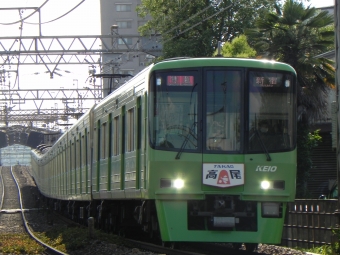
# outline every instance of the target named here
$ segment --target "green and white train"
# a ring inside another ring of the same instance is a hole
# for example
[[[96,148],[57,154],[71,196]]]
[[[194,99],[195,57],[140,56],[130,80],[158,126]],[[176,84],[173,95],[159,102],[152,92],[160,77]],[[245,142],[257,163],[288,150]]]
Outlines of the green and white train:
[[[42,194],[54,202],[56,209],[65,210],[80,220],[92,216],[99,227],[119,231],[136,226],[152,236],[159,236],[163,242],[220,242],[252,244],[261,243],[280,244],[287,202],[294,201],[296,173],[296,74],[293,68],[286,64],[271,61],[244,59],[212,58],[183,58],[164,61],[149,66],[88,111],[48,150],[32,150],[32,170],[34,178]]]

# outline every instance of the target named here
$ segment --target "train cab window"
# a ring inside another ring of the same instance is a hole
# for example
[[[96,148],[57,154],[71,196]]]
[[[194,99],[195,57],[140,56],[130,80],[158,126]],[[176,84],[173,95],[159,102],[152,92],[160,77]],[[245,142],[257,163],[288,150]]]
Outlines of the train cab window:
[[[249,74],[249,118],[248,151],[254,152],[273,151],[279,151],[290,150],[294,148],[295,144],[294,129],[295,129],[294,112],[294,96],[295,98],[293,75],[288,73],[280,72],[251,71]]]
[[[113,155],[119,155],[119,129],[119,116],[116,116],[113,121]]]
[[[151,128],[151,142],[154,147],[161,150],[180,150],[199,151],[198,129],[199,107],[198,99],[200,78],[197,71],[187,70],[180,71],[156,72],[151,83],[151,96],[153,99],[149,109],[152,117],[150,122]]]
[[[219,152],[224,151],[236,151],[240,150],[240,121],[241,113],[240,115],[241,95],[241,71],[223,70],[209,70],[206,74],[206,81],[205,85],[206,93],[206,131],[205,138],[206,143],[205,146],[206,150]]]
[[[129,109],[127,113],[127,152],[134,151],[134,142],[135,138],[134,133],[135,128],[134,117],[134,109],[135,108]]]

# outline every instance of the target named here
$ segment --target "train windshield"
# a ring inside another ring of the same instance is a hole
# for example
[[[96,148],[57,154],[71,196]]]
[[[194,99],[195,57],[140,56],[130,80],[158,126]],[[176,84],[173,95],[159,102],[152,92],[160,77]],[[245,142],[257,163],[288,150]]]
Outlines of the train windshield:
[[[195,71],[179,71],[177,72],[157,72],[152,82],[151,91],[151,95],[153,98],[153,103],[151,106],[151,111],[153,115],[153,121],[150,122],[151,128],[151,140],[154,146],[160,149],[171,150],[183,150],[198,151],[198,127],[197,123],[198,113],[198,73]]]
[[[293,150],[295,146],[295,110],[294,73],[277,71],[249,70],[241,68],[230,68],[214,67],[194,70],[181,70],[155,71],[151,79],[150,108],[150,135],[152,147],[161,150],[177,151],[176,160],[183,151],[192,152],[202,152],[212,154],[235,153],[264,153],[270,158],[269,153],[273,152]]]
[[[206,108],[205,113],[206,117],[205,142],[205,149],[211,152],[236,151],[240,151],[240,121],[241,115],[240,111],[241,107],[241,71],[223,70],[207,70],[205,83],[204,87],[205,91]]]
[[[248,151],[253,152],[266,151],[282,151],[292,149],[295,142],[293,132],[295,123],[294,120],[294,101],[293,76],[290,74],[279,72],[273,72],[251,71],[249,74],[249,116]]]

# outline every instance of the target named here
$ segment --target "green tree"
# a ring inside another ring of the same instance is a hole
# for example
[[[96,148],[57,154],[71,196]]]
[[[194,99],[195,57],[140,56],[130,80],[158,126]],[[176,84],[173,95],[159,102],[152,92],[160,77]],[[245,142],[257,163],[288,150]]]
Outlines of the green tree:
[[[267,12],[275,10],[275,6],[279,5],[281,1],[279,0],[251,0],[253,1],[245,0],[222,0],[219,4],[215,5],[215,10],[218,11],[228,6],[231,6],[227,10],[223,12],[223,15],[218,16],[215,21],[215,31],[216,31],[214,40],[218,41],[219,40],[227,42],[244,33],[245,29],[256,27],[254,24],[256,19],[263,17]]]
[[[298,156],[297,197],[306,197],[307,193],[305,188],[311,166],[309,163],[311,146],[306,146],[309,142],[309,124],[316,120],[320,119],[326,112],[328,91],[334,87],[335,70],[333,61],[317,56],[326,52],[334,46],[334,36],[333,17],[324,11],[320,11],[311,7],[306,7],[300,2],[292,0],[287,0],[282,8],[276,7],[276,13],[268,12],[263,19],[258,19],[255,24],[257,28],[247,30],[246,33],[251,43],[261,57],[266,58],[273,59],[287,63],[293,66],[297,72],[298,92],[298,130],[300,131],[298,135],[298,155],[307,155],[308,157],[302,156]]]
[[[143,17],[150,15],[152,19],[138,29],[144,35],[161,35],[161,37],[163,48],[163,57],[168,58],[182,56],[198,57],[203,56],[211,56],[213,52],[213,48],[211,46],[211,39],[213,36],[213,31],[211,28],[214,21],[210,19],[204,20],[213,13],[209,0],[182,1],[166,0],[142,0],[142,4],[137,9],[138,14]]]
[[[303,4],[293,0],[287,0],[282,9],[278,8],[276,13],[270,12],[265,15],[264,19],[260,19],[255,22],[257,28],[246,30],[246,33],[252,45],[261,57],[266,58],[273,59],[287,63],[293,66],[298,74],[298,95],[299,117],[305,121],[310,122],[320,119],[325,113],[327,102],[326,102],[328,90],[333,88],[335,75],[334,62],[326,58],[316,57],[334,47],[334,18],[325,11],[321,12],[314,8],[309,7],[305,8]]]
[[[254,23],[256,18],[261,16],[268,9],[273,10],[276,0],[197,0],[193,1],[189,0],[142,0],[141,5],[137,9],[138,14],[142,17],[149,15],[151,18],[147,23],[138,29],[142,34],[151,36],[160,35],[163,46],[163,57],[166,58],[184,56],[196,57],[205,56],[211,56],[217,47],[218,41],[226,42],[243,33],[245,28],[249,28],[254,27]]]
[[[231,42],[227,42],[222,46],[221,51],[221,55],[225,57],[229,57],[248,58],[255,58],[256,56],[256,51],[248,45],[247,38],[245,35],[240,35],[232,40]],[[219,50],[215,50],[215,55],[217,55]]]

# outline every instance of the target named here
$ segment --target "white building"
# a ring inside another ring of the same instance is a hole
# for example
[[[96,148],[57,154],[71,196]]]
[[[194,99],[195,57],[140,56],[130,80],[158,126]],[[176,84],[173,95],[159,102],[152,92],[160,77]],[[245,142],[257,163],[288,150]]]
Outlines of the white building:
[[[0,149],[0,165],[5,166],[24,165],[29,166],[31,162],[31,148],[29,147],[18,144],[14,144],[14,145],[9,146]]]
[[[151,62],[154,57],[147,51],[160,47],[155,40],[149,38],[141,37],[138,31],[138,27],[146,23],[148,19],[143,19],[137,16],[136,7],[142,2],[139,0],[100,0],[101,20],[101,31],[102,35],[117,35],[117,39],[105,41],[107,44],[113,47],[113,53],[103,54],[103,63],[101,72],[105,74],[128,74],[133,76],[142,70]],[[113,90],[123,83],[129,78],[104,78],[103,87],[104,85],[104,96],[108,95]]]

